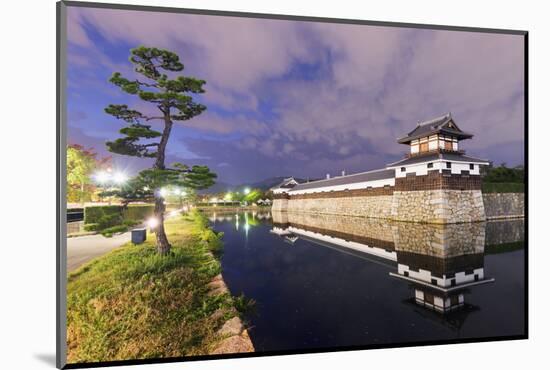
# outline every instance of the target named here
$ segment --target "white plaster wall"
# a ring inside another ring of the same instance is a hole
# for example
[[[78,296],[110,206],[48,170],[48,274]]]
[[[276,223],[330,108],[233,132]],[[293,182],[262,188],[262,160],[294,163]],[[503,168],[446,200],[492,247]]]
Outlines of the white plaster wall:
[[[288,191],[291,196],[292,195],[314,193],[334,191],[350,190],[359,189],[365,189],[368,187],[379,188],[387,185],[391,186],[395,186],[395,177],[386,179],[371,181],[349,184],[340,185],[336,186],[322,186],[322,184],[318,187],[313,189],[295,190]]]

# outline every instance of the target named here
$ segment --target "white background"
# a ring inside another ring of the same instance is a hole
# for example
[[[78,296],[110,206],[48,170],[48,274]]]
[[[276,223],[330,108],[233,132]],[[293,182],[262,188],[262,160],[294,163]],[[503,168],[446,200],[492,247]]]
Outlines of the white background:
[[[51,0],[21,1],[3,1],[0,25],[1,48],[0,75],[2,144],[0,185],[2,189],[0,260],[0,369],[54,368],[55,349],[55,114],[55,2]],[[548,336],[550,310],[548,277],[550,260],[545,211],[549,209],[544,191],[548,185],[546,164],[549,133],[549,94],[550,45],[548,13],[543,1],[429,1],[413,0],[355,1],[255,0],[150,1],[126,0],[134,4],[270,13],[497,28],[530,30],[529,62],[530,126],[529,149],[530,185],[530,220],[529,235],[530,289],[529,293],[530,339],[525,341],[486,343],[289,356],[141,366],[148,369],[238,369],[321,368],[428,368],[465,369],[497,368],[504,369],[539,368],[548,366]]]

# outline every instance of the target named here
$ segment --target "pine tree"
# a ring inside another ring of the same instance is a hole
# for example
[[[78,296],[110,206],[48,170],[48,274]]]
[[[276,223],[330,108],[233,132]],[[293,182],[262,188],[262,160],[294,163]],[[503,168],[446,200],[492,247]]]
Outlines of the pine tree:
[[[168,50],[141,46],[131,50],[130,61],[134,66],[134,70],[146,80],[124,78],[118,71],[113,74],[110,81],[126,93],[134,95],[158,109],[158,115],[146,115],[123,104],[119,105],[112,104],[105,108],[105,112],[129,124],[120,130],[123,137],[106,143],[109,151],[118,154],[155,159],[153,168],[142,171],[129,191],[128,198],[133,191],[135,196],[146,197],[148,191],[143,191],[144,187],[153,191],[155,206],[154,214],[159,221],[159,226],[155,229],[158,253],[167,254],[171,247],[164,230],[164,200],[159,191],[160,187],[174,181],[184,181],[186,173],[190,176],[187,181],[192,183],[195,176],[204,176],[201,169],[195,174],[183,165],[171,169],[166,167],[165,160],[166,148],[173,125],[178,121],[186,121],[202,113],[207,107],[193,100],[193,95],[203,93],[205,81],[191,77],[179,76],[170,79],[167,73],[172,75],[185,69],[178,55]],[[151,121],[160,121],[163,125],[162,132],[154,130],[147,123]],[[140,184],[149,184],[143,186],[139,189]]]

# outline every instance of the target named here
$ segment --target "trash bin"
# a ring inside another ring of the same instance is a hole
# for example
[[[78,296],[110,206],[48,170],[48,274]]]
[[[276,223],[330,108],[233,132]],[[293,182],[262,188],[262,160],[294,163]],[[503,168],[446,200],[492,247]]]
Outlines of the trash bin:
[[[142,229],[133,229],[131,233],[131,240],[133,244],[139,244],[143,243],[146,239],[146,229],[144,228],[140,228]]]

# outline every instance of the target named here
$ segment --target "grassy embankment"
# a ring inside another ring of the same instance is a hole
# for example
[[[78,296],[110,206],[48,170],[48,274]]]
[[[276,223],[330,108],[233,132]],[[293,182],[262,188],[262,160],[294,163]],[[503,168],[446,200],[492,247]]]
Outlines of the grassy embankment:
[[[248,305],[243,297],[233,298],[227,293],[212,295],[207,284],[220,272],[221,235],[211,230],[204,216],[196,211],[188,215],[166,221],[166,230],[173,247],[170,256],[161,256],[156,253],[154,245],[154,235],[150,234],[144,244],[137,246],[130,243],[88,263],[69,275],[67,291],[67,329],[68,363],[106,361],[208,354],[224,339],[216,332],[225,321],[239,315]]]

